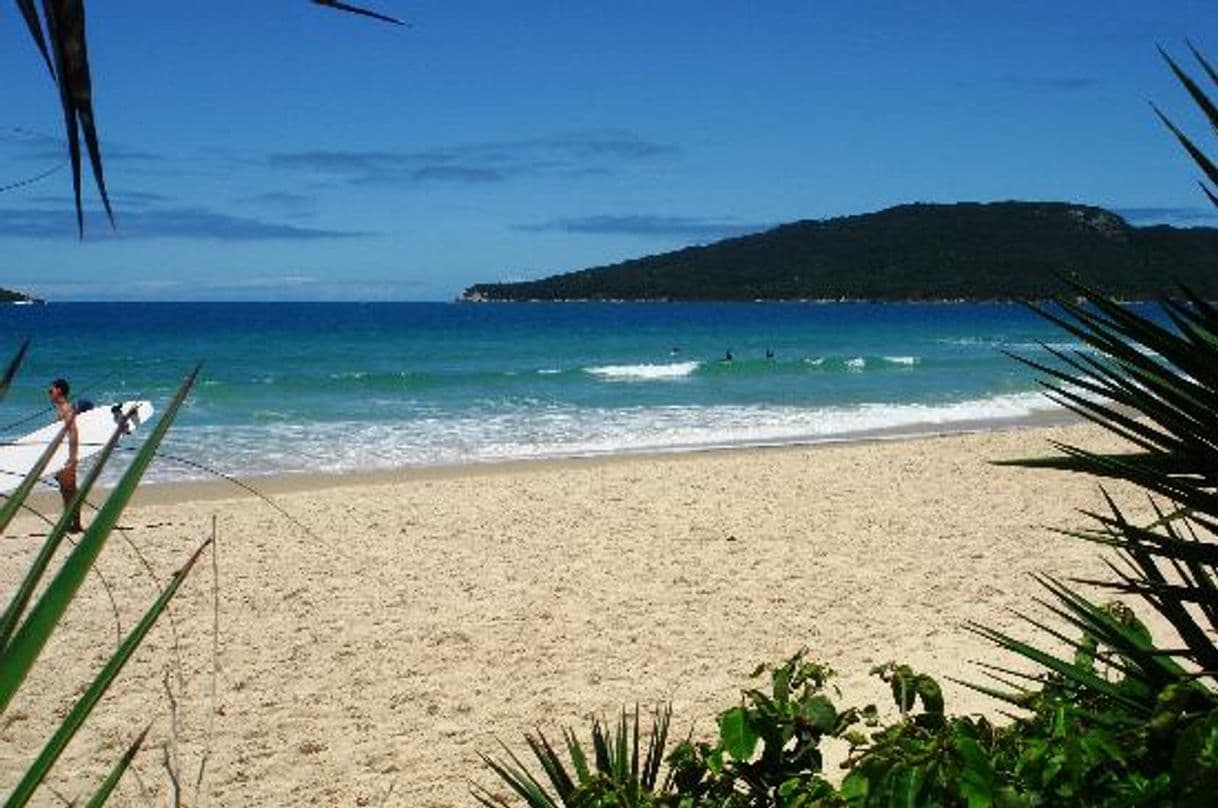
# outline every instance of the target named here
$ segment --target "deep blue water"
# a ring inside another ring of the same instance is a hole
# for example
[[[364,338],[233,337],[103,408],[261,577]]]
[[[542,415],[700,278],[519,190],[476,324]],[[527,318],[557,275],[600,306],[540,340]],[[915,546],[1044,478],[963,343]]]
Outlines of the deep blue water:
[[[99,401],[148,397],[160,410],[194,362],[205,361],[201,379],[172,433],[166,452],[242,476],[289,471],[329,471],[827,439],[876,428],[921,429],[959,422],[1020,416],[1049,406],[1036,391],[1033,373],[1002,352],[1042,355],[1039,342],[1066,343],[1066,337],[1020,306],[1008,304],[537,304],[491,305],[427,303],[67,303],[0,308],[0,350],[9,355],[26,335],[34,339],[28,361],[0,412],[6,438],[50,421],[45,394],[47,380],[63,375],[73,383],[73,394]],[[198,477],[199,471],[167,463],[153,469],[153,479]]]

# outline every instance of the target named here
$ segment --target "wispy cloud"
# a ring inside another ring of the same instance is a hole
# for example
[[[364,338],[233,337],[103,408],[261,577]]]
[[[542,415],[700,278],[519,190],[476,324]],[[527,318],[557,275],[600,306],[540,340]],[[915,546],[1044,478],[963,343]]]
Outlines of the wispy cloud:
[[[236,201],[241,204],[248,204],[256,206],[277,209],[292,214],[296,214],[312,210],[316,205],[316,199],[310,195],[288,192],[265,192],[239,197]]]
[[[66,143],[62,136],[18,127],[0,128],[0,150],[14,158],[35,161],[64,160],[68,159],[68,152]],[[165,157],[160,154],[114,142],[107,141],[102,144],[103,159],[107,162],[161,162]]]
[[[629,215],[601,215],[558,219],[536,224],[518,225],[516,229],[529,232],[558,232],[603,235],[625,235],[647,237],[673,237],[705,240],[726,238],[760,231],[772,226],[767,224],[741,222],[728,219],[702,218],[639,214]]]
[[[411,185],[427,183],[479,184],[504,182],[515,178],[555,176],[570,177],[610,173],[641,164],[652,164],[674,159],[679,153],[676,147],[641,139],[628,133],[611,131],[573,134],[553,138],[490,142],[417,152],[353,151],[309,151],[272,154],[267,161],[272,168],[311,173],[339,179],[353,185],[389,184],[394,185]]]
[[[1203,207],[1130,207],[1128,208],[1113,208],[1114,212],[1126,219],[1129,223],[1138,226],[1158,225],[1165,224],[1185,227],[1202,226],[1218,227],[1218,209]]]
[[[360,232],[296,226],[229,214],[196,207],[179,207],[141,210],[129,210],[117,216],[118,230],[114,233],[104,222],[104,218],[91,211],[88,215],[90,221],[85,228],[91,239],[142,239],[165,238],[200,239],[226,241],[279,240],[312,240],[346,238],[368,235]],[[0,209],[0,238],[62,239],[74,231],[73,213],[67,208],[40,208]]]
[[[998,83],[1005,88],[1023,92],[1040,93],[1065,94],[1080,92],[1096,87],[1101,83],[1099,79],[1093,77],[1064,75],[1058,76],[1043,76],[1007,75],[999,78]]]
[[[67,155],[65,144],[62,138],[40,132],[17,127],[0,128],[0,149],[4,154],[13,156],[18,159],[33,160],[66,159]]]
[[[166,204],[172,201],[170,197],[153,192],[122,190],[110,191],[110,198],[117,210],[122,211],[133,209],[144,209]],[[41,194],[28,197],[23,201],[32,206],[41,206],[46,208],[71,210],[73,206],[72,197],[68,194]]]

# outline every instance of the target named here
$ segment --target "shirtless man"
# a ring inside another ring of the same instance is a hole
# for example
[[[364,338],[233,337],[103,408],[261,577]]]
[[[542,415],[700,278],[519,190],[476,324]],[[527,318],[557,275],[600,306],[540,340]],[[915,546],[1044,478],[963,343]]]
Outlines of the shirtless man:
[[[77,471],[79,444],[78,433],[74,420],[76,411],[69,399],[70,390],[69,383],[60,377],[52,382],[48,391],[51,401],[57,412],[58,418],[66,424],[69,456],[67,462],[62,469],[55,474],[55,478],[59,485],[65,508],[69,505],[77,490]],[[81,523],[79,509],[73,515],[73,521],[69,530],[75,534],[83,530]]]

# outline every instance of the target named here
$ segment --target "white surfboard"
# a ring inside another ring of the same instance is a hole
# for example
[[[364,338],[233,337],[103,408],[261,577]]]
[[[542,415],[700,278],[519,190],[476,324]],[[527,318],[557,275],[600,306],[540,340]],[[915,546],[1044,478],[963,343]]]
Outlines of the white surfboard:
[[[101,451],[114,432],[122,415],[134,408],[136,414],[126,423],[128,435],[153,415],[153,407],[150,401],[127,401],[108,405],[97,404],[91,409],[77,414],[75,419],[78,435],[78,460],[82,460]],[[18,486],[62,428],[61,422],[55,422],[10,442],[0,443],[0,494],[7,494]],[[46,467],[46,474],[50,476],[62,469],[68,459],[68,440],[66,435]]]

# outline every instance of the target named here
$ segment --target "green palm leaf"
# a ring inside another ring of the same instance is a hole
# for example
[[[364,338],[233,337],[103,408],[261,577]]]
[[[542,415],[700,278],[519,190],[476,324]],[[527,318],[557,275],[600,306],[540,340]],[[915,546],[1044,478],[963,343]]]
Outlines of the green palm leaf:
[[[142,745],[151,727],[149,724],[136,738],[121,758],[117,762],[99,789],[86,805],[85,808],[100,808],[105,804]]]
[[[18,588],[0,620],[0,650],[5,647],[27,602],[63,537],[72,518],[70,510],[66,508],[64,513],[48,535],[35,559],[31,564],[22,583]],[[0,530],[6,529],[16,515],[25,505],[26,501],[34,486],[42,476],[51,458],[58,449],[68,431],[65,425],[48,445],[16,490],[12,492],[0,508]]]
[[[0,658],[0,713],[4,710],[29,671],[99,554],[191,388],[200,370],[197,366],[186,378],[149,437],[119,482],[38,602],[4,649]]]
[[[632,722],[623,709],[615,726],[593,718],[591,730],[593,768],[589,766],[589,757],[572,730],[563,730],[569,765],[539,731],[536,736],[526,734],[526,740],[549,785],[549,789],[504,745],[509,761],[501,761],[482,755],[483,761],[505,784],[532,808],[576,808],[580,806],[639,806],[652,804],[651,797],[656,791],[666,747],[672,708],[657,709],[653,712],[647,750],[643,753],[639,710],[636,706]],[[481,805],[499,807],[508,805],[503,799],[476,784],[471,784],[471,791]]]
[[[204,550],[211,542],[210,537],[195,551],[182,568],[175,572],[169,583],[132,631],[124,640],[58,728],[7,800],[5,808],[18,808],[25,805],[52,766],[146,636]]]
[[[19,619],[48,565],[64,539],[78,509],[84,503],[114,451],[120,438],[125,435],[133,410],[121,416],[114,430],[81,483],[72,501],[66,506],[41,547],[0,621],[0,649],[4,648],[16,627]],[[0,531],[4,528],[24,503],[33,486],[42,475],[49,460],[67,432],[65,427],[48,447],[17,490],[0,510]]]
[[[84,0],[43,0],[41,18],[34,0],[17,0],[17,5],[33,42],[39,51],[57,87],[71,166],[75,207],[79,238],[84,237],[84,220],[81,191],[82,171],[80,140],[84,140],[96,186],[111,227],[115,225],[113,212],[106,187],[101,150],[95,120],[86,28]],[[406,25],[404,21],[363,7],[333,0],[311,0],[314,4],[399,25]]]
[[[1107,697],[1120,704],[1133,714],[1148,717],[1152,711],[1144,699],[1133,698],[1122,688],[1098,676],[1092,672],[1081,670],[1072,663],[1012,636],[976,623],[968,623],[965,628],[999,646],[1026,658],[1069,680],[1094,692]]]
[[[0,377],[0,401],[6,396],[11,384],[26,356],[30,345],[30,339],[26,338],[6,367],[2,377]]]

